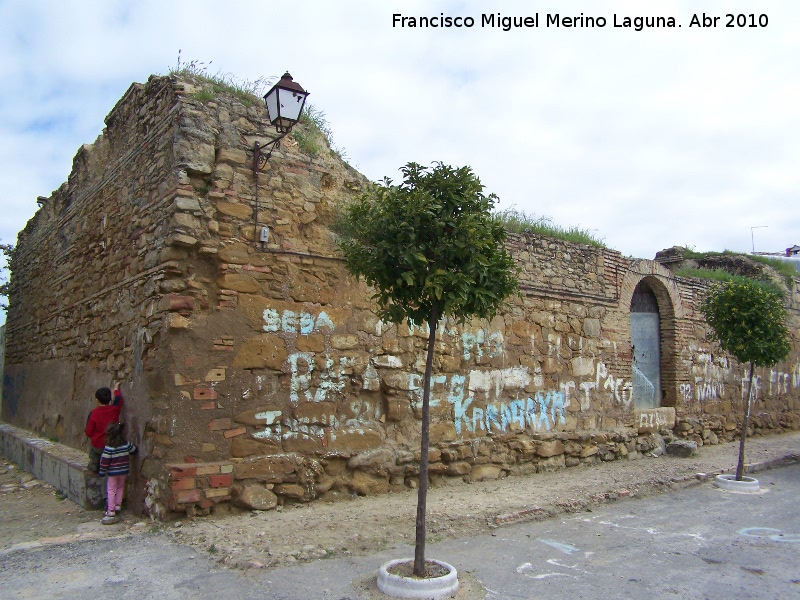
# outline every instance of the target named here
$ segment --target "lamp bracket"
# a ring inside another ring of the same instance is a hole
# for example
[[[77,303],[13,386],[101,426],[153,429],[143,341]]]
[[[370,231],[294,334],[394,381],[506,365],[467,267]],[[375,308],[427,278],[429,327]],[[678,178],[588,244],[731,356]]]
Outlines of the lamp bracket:
[[[289,133],[286,131],[273,140],[262,144],[257,141],[254,142],[253,147],[253,163],[252,167],[254,175],[256,175],[264,169],[274,150],[280,147],[281,140]]]

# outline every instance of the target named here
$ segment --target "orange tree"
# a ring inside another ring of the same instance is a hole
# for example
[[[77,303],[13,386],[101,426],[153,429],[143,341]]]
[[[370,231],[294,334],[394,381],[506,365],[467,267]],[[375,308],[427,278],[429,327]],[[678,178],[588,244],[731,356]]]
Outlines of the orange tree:
[[[742,364],[749,364],[748,388],[743,408],[743,418],[736,480],[742,480],[744,465],[744,451],[751,406],[751,397],[754,367],[772,366],[786,357],[791,349],[782,296],[779,292],[750,280],[736,279],[713,285],[700,307],[713,332],[713,336],[723,350],[731,354]]]
[[[429,408],[432,366],[437,327],[440,318],[454,317],[461,324],[469,317],[492,318],[510,293],[518,292],[518,270],[505,245],[506,231],[491,210],[497,198],[494,194],[486,195],[479,179],[469,167],[454,168],[439,162],[428,168],[409,162],[402,170],[403,182],[395,186],[387,177],[382,184],[372,186],[357,200],[343,209],[334,226],[349,272],[364,279],[375,291],[373,298],[378,304],[377,313],[383,320],[397,324],[407,320],[416,324],[427,323],[429,329],[421,417],[421,451],[416,522],[414,574],[421,577],[424,573],[426,503],[428,486]]]

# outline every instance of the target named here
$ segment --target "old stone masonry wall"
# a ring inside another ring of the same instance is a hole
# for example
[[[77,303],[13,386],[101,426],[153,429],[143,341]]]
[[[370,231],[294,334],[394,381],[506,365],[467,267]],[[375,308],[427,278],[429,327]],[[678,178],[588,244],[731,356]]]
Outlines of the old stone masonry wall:
[[[283,503],[414,488],[418,474],[419,418],[428,323],[385,324],[375,316],[368,289],[347,275],[329,228],[336,206],[361,191],[367,181],[330,151],[322,137],[306,124],[284,140],[255,182],[251,146],[268,141],[265,111],[254,101],[211,90],[202,80],[153,77],[145,86],[134,85],[108,117],[106,130],[93,147],[80,151],[70,181],[48,199],[20,237],[20,254],[14,265],[3,419],[79,446],[94,387],[119,378],[128,397],[125,416],[142,447],[132,490],[140,506],[159,519],[172,511],[207,512],[222,501],[262,510]],[[615,252],[522,233],[508,239],[522,274],[522,294],[492,321],[438,322],[431,411],[431,476],[434,484],[453,478],[470,481],[646,456],[673,437],[701,444],[731,439],[739,429],[745,369],[712,345],[696,306],[708,289],[703,281],[679,278],[656,261],[628,259]],[[800,426],[800,342],[797,338],[800,293],[796,282],[787,299],[792,321],[793,350],[787,362],[759,372],[754,405],[754,431]],[[640,370],[631,335],[631,310],[644,294],[656,325],[656,379]],[[269,227],[268,241],[260,241],[261,227]]]

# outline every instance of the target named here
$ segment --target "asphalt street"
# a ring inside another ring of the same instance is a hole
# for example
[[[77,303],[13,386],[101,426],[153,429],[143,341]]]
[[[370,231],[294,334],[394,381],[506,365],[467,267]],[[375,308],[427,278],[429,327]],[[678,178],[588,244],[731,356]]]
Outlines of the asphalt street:
[[[710,483],[642,499],[629,499],[556,519],[498,527],[493,534],[428,544],[426,556],[450,562],[464,575],[480,582],[488,599],[645,599],[672,598],[726,600],[734,598],[783,599],[800,598],[800,464],[758,473],[762,491],[750,494],[721,490]],[[0,556],[0,578],[3,598],[160,599],[198,598],[280,600],[309,599],[372,600],[380,595],[369,591],[369,580],[384,561],[414,555],[412,546],[395,547],[372,556],[322,560],[290,567],[242,571],[224,569],[208,555],[169,543],[167,537],[156,533],[143,533],[124,537],[13,551]]]

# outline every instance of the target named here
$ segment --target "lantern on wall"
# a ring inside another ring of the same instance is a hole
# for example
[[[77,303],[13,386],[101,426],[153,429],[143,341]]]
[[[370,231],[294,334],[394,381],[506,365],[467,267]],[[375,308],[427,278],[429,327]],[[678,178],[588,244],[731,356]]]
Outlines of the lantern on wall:
[[[291,76],[287,71],[264,97],[269,116],[270,122],[279,133],[287,133],[298,121],[302,112],[308,93],[298,83],[294,82]]]

